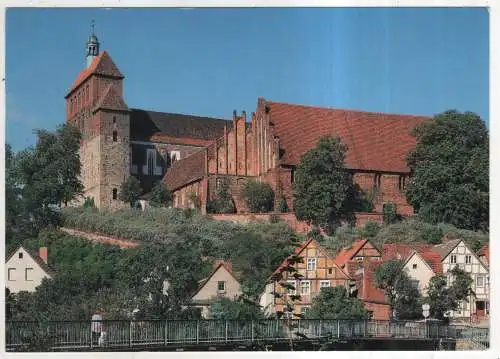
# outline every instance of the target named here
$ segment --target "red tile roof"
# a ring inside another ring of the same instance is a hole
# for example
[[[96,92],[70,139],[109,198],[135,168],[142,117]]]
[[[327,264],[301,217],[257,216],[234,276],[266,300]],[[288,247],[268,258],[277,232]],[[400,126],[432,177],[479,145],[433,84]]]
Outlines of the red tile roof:
[[[382,260],[384,261],[397,259],[406,260],[415,252],[417,252],[423,260],[427,262],[427,263],[436,274],[442,274],[442,267],[441,256],[437,253],[432,250],[434,246],[426,244],[416,243],[411,244],[403,243],[393,243],[389,244],[385,244],[383,247],[383,255]]]
[[[440,255],[437,253],[428,251],[428,252],[419,253],[422,257],[429,265],[435,274],[439,275],[443,274],[442,263]]]
[[[342,248],[336,256],[335,261],[335,262],[340,268],[344,265],[356,255],[359,250],[369,241],[366,239],[358,239],[348,248]]]
[[[378,303],[387,304],[387,299],[384,292],[376,287],[375,281],[374,272],[377,266],[383,262],[373,261],[362,261],[363,267],[363,272],[356,276],[356,283],[358,290],[358,298],[366,302]]]
[[[163,181],[169,190],[172,191],[176,190],[188,184],[201,179],[206,175],[206,164],[205,160],[206,150],[204,149],[195,153],[190,156],[175,162],[172,165],[166,172]]]
[[[280,138],[280,147],[285,151],[281,160],[282,164],[295,165],[299,162],[301,156],[316,145],[319,137],[326,135],[338,135],[348,148],[346,159],[347,168],[354,169],[375,170],[389,172],[409,173],[406,163],[406,156],[416,143],[416,139],[409,132],[418,124],[426,120],[426,117],[418,116],[386,114],[348,110],[324,108],[275,102],[258,99],[258,113],[264,114],[266,105],[270,112],[271,124],[274,129],[274,134]]]
[[[97,74],[109,76],[117,78],[125,78],[118,69],[109,55],[105,50],[94,59],[89,67],[82,70],[68,92],[67,97],[81,84],[88,78],[93,74]]]
[[[484,246],[477,252],[477,255],[480,257],[484,256],[485,257],[485,261],[488,266],[489,262],[489,246],[488,244]]]

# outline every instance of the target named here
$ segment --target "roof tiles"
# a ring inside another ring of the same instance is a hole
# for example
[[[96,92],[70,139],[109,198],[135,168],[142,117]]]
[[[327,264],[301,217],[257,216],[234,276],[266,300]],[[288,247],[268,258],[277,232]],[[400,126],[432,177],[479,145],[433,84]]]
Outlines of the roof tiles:
[[[406,162],[407,155],[416,143],[416,139],[410,135],[411,130],[418,124],[427,119],[421,116],[399,115],[315,107],[275,102],[259,99],[258,110],[262,114],[266,106],[270,110],[272,126],[280,141],[280,146],[285,151],[281,159],[283,165],[297,165],[302,155],[315,146],[319,137],[327,135],[338,135],[348,148],[346,159],[346,166],[351,169],[358,169],[405,173],[409,172]]]

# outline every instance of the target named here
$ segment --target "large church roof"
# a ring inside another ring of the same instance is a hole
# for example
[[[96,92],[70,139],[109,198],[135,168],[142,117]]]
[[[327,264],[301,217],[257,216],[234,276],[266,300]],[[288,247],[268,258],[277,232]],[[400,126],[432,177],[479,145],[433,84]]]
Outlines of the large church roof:
[[[231,126],[231,121],[220,119],[181,114],[159,112],[136,109],[131,109],[130,117],[131,121],[130,128],[131,140],[149,141],[154,137],[160,135],[170,137],[197,140],[213,140],[223,136],[225,125],[229,129]],[[204,141],[199,141],[203,147],[209,144]]]
[[[297,165],[302,155],[315,146],[319,138],[326,135],[337,135],[348,148],[346,159],[346,166],[351,169],[403,173],[409,172],[406,162],[407,153],[416,145],[416,140],[410,133],[413,128],[428,118],[421,116],[399,115],[316,107],[275,102],[258,99],[258,112],[261,114],[269,110],[271,125],[280,140],[280,147],[284,151],[280,162],[285,165]]]

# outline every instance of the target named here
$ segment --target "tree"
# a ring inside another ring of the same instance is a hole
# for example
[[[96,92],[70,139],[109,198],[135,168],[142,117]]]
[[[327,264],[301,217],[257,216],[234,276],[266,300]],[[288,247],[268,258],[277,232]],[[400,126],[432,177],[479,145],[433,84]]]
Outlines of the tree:
[[[307,319],[365,319],[369,316],[361,300],[349,296],[345,287],[343,286],[338,286],[334,287],[322,288],[320,294],[313,298],[311,308],[307,311],[306,316]]]
[[[421,219],[431,223],[450,223],[459,228],[475,230],[481,229],[487,231],[489,227],[489,136],[487,128],[479,116],[469,112],[461,113],[454,111],[447,111],[420,125],[414,129],[413,134],[417,139],[417,146],[408,154],[407,162],[412,174],[412,178],[407,188],[406,193],[407,200],[415,209]]]
[[[229,190],[229,182],[227,178],[217,178],[217,191],[215,199],[210,200],[207,204],[207,213],[236,213],[236,208],[235,206]]]
[[[296,169],[293,186],[295,203],[295,211],[297,218],[324,228],[336,228],[344,218],[352,218],[358,196],[357,189],[354,184],[352,174],[345,169],[345,159],[347,147],[341,143],[339,138],[327,136],[319,139],[317,146],[303,155]]]
[[[274,192],[270,185],[266,183],[262,183],[252,180],[248,180],[245,184],[243,188],[242,195],[245,201],[247,206],[252,213],[263,213],[272,211],[274,207]]]
[[[140,197],[141,191],[140,181],[136,178],[131,176],[125,181],[121,184],[118,198],[125,203],[129,203],[132,208]]]
[[[421,309],[419,299],[420,295],[418,289],[414,287],[411,280],[408,275],[404,270],[404,263],[400,260],[391,260],[378,265],[375,269],[374,275],[376,284],[378,288],[383,290],[387,298],[392,311],[396,312],[399,319],[412,319],[420,317]]]
[[[30,236],[36,236],[40,229],[50,225],[55,226],[60,225],[61,218],[58,208],[80,196],[84,190],[79,178],[81,167],[79,155],[80,133],[71,123],[64,123],[54,132],[43,130],[35,130],[38,139],[35,146],[13,154],[10,147],[6,147],[7,163],[7,188],[6,197],[11,204],[7,205],[9,225],[13,225],[12,219],[17,218],[16,226],[21,225],[23,230],[17,230],[17,233],[22,232]],[[10,227],[11,231],[16,229]]]
[[[453,311],[457,309],[461,301],[467,301],[470,296],[474,294],[471,288],[473,280],[468,273],[456,267],[450,271],[452,283],[451,286],[448,286],[446,276],[442,275],[438,275],[431,278],[429,282],[429,287],[427,293],[428,297],[427,300],[430,306],[430,316],[434,318],[442,320],[445,319],[445,314],[449,311]]]
[[[170,205],[172,201],[172,196],[170,192],[162,181],[159,181],[153,188],[151,192],[151,196],[149,202],[151,206],[156,207],[166,207]]]
[[[263,319],[263,315],[259,307],[254,303],[249,301],[242,298],[238,298],[237,300],[231,300],[227,298],[221,298],[211,303],[210,308],[210,314],[213,319],[226,320],[243,320],[247,321],[259,319]]]

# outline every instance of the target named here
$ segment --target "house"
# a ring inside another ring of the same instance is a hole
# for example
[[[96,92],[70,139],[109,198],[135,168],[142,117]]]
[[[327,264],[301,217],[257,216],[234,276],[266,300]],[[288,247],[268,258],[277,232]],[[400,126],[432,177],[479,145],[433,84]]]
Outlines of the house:
[[[382,256],[381,251],[377,248],[367,239],[356,239],[352,245],[342,248],[335,257],[335,262],[340,268],[345,269],[352,274],[352,271],[349,270],[349,264],[352,268],[356,268],[351,264],[354,260],[356,262],[371,261],[380,261]]]
[[[232,270],[232,265],[230,262],[222,261],[216,261],[214,268],[207,278],[203,279],[200,283],[198,288],[191,298],[192,305],[197,308],[201,308],[203,318],[210,318],[210,304],[215,300],[221,298],[227,298],[233,300],[238,298],[242,294],[240,282],[234,277]]]
[[[398,259],[403,261],[404,265],[403,269],[411,279],[421,295],[425,296],[427,293],[428,285],[430,280],[433,276],[443,274],[440,255],[432,251],[433,245],[420,244],[392,243],[383,246],[383,261]]]
[[[352,276],[356,283],[357,292],[355,296],[363,302],[364,306],[368,313],[371,320],[389,320],[391,316],[391,309],[384,291],[376,287],[374,273],[377,266],[384,262],[365,260],[352,263],[351,268],[353,272]]]
[[[52,279],[56,273],[48,264],[48,251],[46,247],[39,248],[39,253],[33,253],[21,245],[6,258],[5,269],[7,275],[6,286],[10,291],[12,293],[17,293],[23,291],[34,292],[41,283],[44,278]]]
[[[487,244],[488,245],[484,245],[477,253],[478,258],[486,265],[489,266],[489,245]]]
[[[489,269],[468,246],[463,239],[458,239],[450,240],[445,236],[442,244],[433,246],[432,251],[439,254],[442,265],[443,274],[447,277],[448,286],[452,284],[453,278],[450,272],[456,265],[466,272],[470,274],[473,280],[472,290],[476,295],[470,297],[468,302],[463,301],[457,311],[449,313],[454,320],[481,320],[489,317],[489,297],[490,293],[489,286]]]
[[[294,254],[302,259],[302,263],[298,263],[294,265],[297,271],[302,277],[300,280],[288,276],[288,272],[283,273],[285,281],[289,284],[294,286],[295,290],[287,290],[271,279],[272,275],[260,299],[261,306],[268,315],[279,311],[284,312],[286,316],[305,314],[312,303],[312,299],[320,293],[321,288],[335,286],[345,286],[349,292],[354,286],[354,283],[348,274],[335,263],[334,257],[325,247],[320,245],[315,239],[311,238],[303,242],[295,249]],[[293,313],[285,311],[285,302],[282,298],[278,298],[272,293],[277,293],[291,295],[300,295],[300,300],[296,301],[294,306]],[[275,271],[274,274],[279,272],[288,265],[288,256]]]

